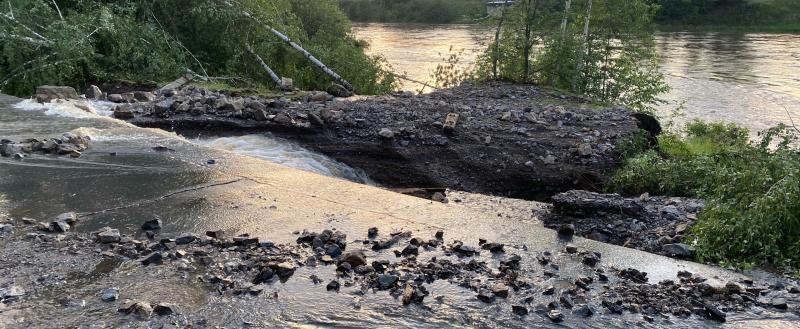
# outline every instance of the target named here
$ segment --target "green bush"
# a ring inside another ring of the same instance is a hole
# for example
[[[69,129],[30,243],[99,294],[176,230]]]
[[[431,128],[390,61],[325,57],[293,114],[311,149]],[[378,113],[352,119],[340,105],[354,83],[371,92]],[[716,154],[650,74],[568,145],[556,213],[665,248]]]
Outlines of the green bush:
[[[800,266],[800,149],[794,146],[797,141],[796,131],[780,126],[761,134],[759,141],[751,142],[747,130],[733,125],[693,122],[687,125],[684,135],[666,134],[659,137],[659,151],[650,150],[628,158],[625,167],[614,176],[609,185],[609,190],[630,195],[637,195],[645,192],[662,195],[699,197],[706,200],[706,208],[700,215],[687,241],[696,245],[699,259],[743,266],[758,265],[784,266],[795,272]]]

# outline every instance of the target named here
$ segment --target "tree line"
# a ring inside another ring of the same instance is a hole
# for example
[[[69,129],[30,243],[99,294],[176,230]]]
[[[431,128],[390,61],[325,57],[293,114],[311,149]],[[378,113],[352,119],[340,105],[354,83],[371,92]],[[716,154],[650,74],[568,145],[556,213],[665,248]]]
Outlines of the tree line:
[[[339,0],[340,6],[353,21],[360,22],[384,22],[407,23],[435,23],[439,24],[473,22],[477,19],[486,16],[486,0]]]

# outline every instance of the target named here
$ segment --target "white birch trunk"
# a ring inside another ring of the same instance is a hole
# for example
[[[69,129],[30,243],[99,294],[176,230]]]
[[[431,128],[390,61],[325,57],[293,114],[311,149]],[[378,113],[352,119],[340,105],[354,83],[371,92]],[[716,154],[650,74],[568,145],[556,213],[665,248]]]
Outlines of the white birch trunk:
[[[250,45],[246,45],[246,50],[252,55],[256,58],[259,63],[267,72],[271,79],[280,87],[281,87],[281,80],[279,76],[267,65],[259,55],[255,53],[253,49]]]

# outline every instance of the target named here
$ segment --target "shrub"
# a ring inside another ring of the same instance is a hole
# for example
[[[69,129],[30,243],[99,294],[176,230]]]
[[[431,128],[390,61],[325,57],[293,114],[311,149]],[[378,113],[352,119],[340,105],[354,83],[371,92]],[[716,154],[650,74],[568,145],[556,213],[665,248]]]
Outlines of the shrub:
[[[706,199],[706,208],[700,215],[691,235],[687,237],[687,242],[697,245],[698,259],[746,266],[767,264],[787,267],[794,272],[800,265],[800,150],[795,145],[797,138],[795,132],[782,125],[761,134],[759,140],[750,143],[747,130],[736,126],[714,123],[693,122],[687,125],[684,135],[666,133],[659,138],[660,151],[650,150],[628,158],[625,167],[612,178],[608,189],[625,194],[634,195],[646,192],[663,195],[699,197]]]

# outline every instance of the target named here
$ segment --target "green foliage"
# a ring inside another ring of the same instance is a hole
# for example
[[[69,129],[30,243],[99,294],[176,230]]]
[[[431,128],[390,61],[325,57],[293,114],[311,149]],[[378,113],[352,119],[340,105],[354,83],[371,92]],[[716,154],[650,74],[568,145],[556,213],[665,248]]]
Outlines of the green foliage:
[[[339,0],[340,6],[352,20],[360,22],[393,22],[416,23],[430,23],[443,24],[469,21],[486,15],[485,0]]]
[[[336,0],[248,0],[232,1],[230,6],[216,0],[177,0],[121,2],[77,0],[71,1],[22,0],[10,2],[9,12],[0,17],[0,88],[4,92],[22,96],[31,94],[35,86],[43,84],[71,85],[81,89],[91,83],[115,79],[168,81],[188,70],[214,77],[236,77],[238,81],[248,81],[263,85],[273,84],[245,48],[250,43],[262,57],[279,75],[293,78],[297,86],[307,89],[325,89],[332,81],[303,56],[275,37],[264,25],[267,24],[286,34],[352,83],[358,92],[364,94],[386,93],[394,89],[395,79],[386,73],[384,60],[364,55],[364,44],[352,38],[348,19],[339,8]],[[249,12],[251,17],[244,16],[243,12]]]
[[[688,241],[696,244],[699,258],[703,260],[723,262],[745,266],[767,264],[788,267],[791,272],[800,268],[800,171],[800,149],[794,146],[797,140],[795,131],[780,126],[763,133],[757,142],[749,142],[747,130],[731,125],[693,122],[688,125],[683,136],[668,133],[660,137],[659,144],[662,153],[652,150],[627,158],[625,167],[613,177],[609,186],[611,191],[634,195],[646,192],[662,195],[699,197],[706,199],[706,209],[701,213]]]
[[[660,71],[651,24],[657,8],[644,0],[572,1],[568,11],[563,0],[522,0],[503,12],[492,24],[500,27],[499,39],[489,46],[484,55],[480,57],[477,75],[483,79],[496,78],[550,86],[591,97],[596,103],[624,105],[635,110],[653,112],[653,105],[661,102],[658,96],[669,90]]]

